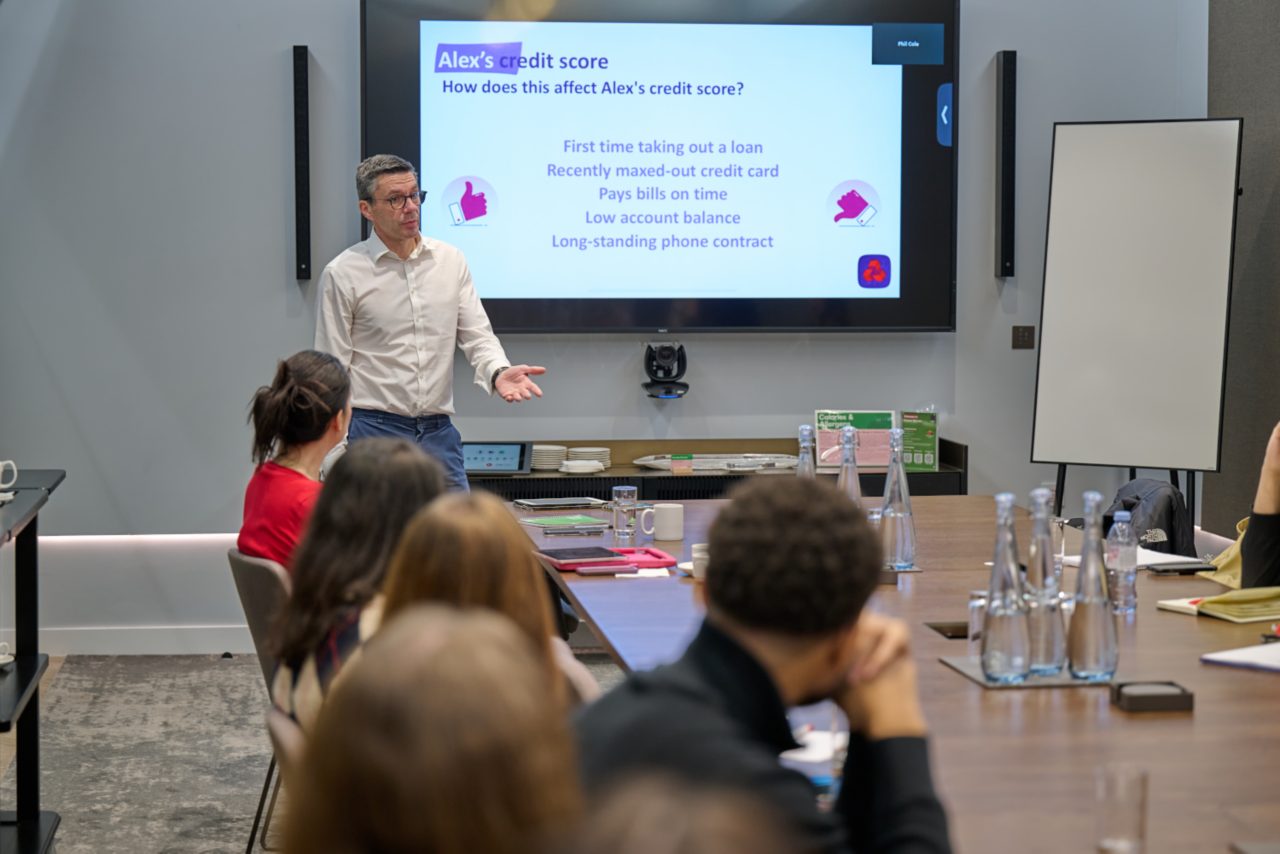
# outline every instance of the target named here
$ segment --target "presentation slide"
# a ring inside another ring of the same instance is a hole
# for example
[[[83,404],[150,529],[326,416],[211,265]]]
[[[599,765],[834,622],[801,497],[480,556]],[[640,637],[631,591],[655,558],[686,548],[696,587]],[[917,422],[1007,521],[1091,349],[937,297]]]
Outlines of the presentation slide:
[[[428,20],[420,23],[421,160],[424,233],[458,246],[467,256],[479,295],[484,299],[816,298],[896,300],[902,271],[902,65],[873,63],[873,26],[642,24]]]

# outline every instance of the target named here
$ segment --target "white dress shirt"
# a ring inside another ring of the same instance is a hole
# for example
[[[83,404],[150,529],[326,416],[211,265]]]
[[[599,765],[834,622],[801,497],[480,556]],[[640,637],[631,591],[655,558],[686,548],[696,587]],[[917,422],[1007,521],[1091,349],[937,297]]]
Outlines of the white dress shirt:
[[[413,417],[454,412],[452,388],[453,353],[456,344],[475,368],[475,382],[489,393],[494,370],[510,365],[476,293],[463,253],[452,245],[423,236],[408,259],[402,261],[375,234],[344,251],[326,266],[320,278],[320,293],[315,348],[335,355],[350,371],[353,406]]]

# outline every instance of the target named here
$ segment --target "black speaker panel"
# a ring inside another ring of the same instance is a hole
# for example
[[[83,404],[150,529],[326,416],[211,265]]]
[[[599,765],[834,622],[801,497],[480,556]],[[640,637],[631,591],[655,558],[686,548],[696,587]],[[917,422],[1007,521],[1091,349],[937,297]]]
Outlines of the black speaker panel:
[[[297,280],[309,280],[311,275],[310,197],[309,136],[309,95],[308,82],[309,48],[304,45],[294,45],[293,50],[294,116],[294,148],[295,182],[296,276]]]
[[[1015,193],[1017,52],[1007,50],[996,53],[996,176],[995,199],[995,276],[1001,278],[1015,276]]]

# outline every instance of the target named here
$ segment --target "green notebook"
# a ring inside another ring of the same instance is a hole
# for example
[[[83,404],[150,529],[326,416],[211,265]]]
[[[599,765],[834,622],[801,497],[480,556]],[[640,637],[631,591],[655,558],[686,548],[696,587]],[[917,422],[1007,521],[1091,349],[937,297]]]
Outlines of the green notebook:
[[[609,527],[608,520],[581,514],[570,515],[531,517],[520,518],[522,523],[542,528],[563,528],[590,526]]]

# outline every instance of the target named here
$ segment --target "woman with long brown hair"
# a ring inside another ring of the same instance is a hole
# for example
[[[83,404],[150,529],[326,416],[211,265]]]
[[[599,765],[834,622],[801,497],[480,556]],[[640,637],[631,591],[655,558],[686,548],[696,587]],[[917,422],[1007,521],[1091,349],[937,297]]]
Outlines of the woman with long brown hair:
[[[306,730],[310,727],[330,685],[344,663],[377,628],[381,619],[381,590],[391,555],[410,517],[444,490],[441,467],[411,442],[403,439],[374,438],[355,442],[333,466],[314,509],[312,520],[296,554],[292,593],[276,622],[273,647],[279,663],[272,685],[272,701]]]
[[[488,493],[450,493],[421,511],[411,520],[392,559],[385,587],[385,616],[389,619],[398,611],[418,602],[435,602],[463,607],[486,607],[506,615],[533,640],[554,675],[555,695],[586,703],[600,694],[599,686],[556,633],[549,590],[544,572],[534,555],[531,541],[499,499]]]
[[[581,813],[581,793],[573,743],[564,714],[546,699],[550,680],[526,636],[503,617],[490,612],[419,606],[402,611],[373,638],[330,696],[310,736],[299,772],[291,779],[290,804],[284,850],[289,854],[406,854],[426,851],[435,854],[512,854],[545,851],[573,831]]]

